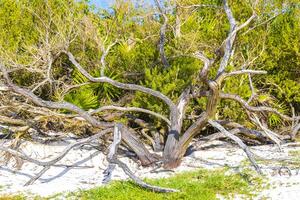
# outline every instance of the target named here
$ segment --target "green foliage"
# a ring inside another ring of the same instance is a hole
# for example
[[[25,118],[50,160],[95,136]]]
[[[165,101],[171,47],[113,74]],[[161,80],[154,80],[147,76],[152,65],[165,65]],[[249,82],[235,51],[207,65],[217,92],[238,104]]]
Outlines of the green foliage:
[[[64,96],[64,100],[77,106],[85,110],[94,109],[100,106],[99,105],[98,97],[93,89],[90,85],[85,85],[84,86],[80,86],[80,87],[75,89]],[[73,76],[73,80],[75,84],[81,84],[87,82],[87,80],[78,70],[74,70],[72,74]]]
[[[6,1],[1,1],[0,4],[0,41],[1,47],[7,51],[21,51],[21,47],[24,45],[28,45],[32,44],[36,41],[37,37],[37,33],[34,29],[33,16],[24,9],[21,4],[13,0],[8,0]]]
[[[157,55],[156,48],[155,44],[153,44],[153,41],[143,41],[139,39],[133,38],[124,39],[124,40],[120,42],[118,46],[116,46],[109,56],[108,55],[107,60],[109,64],[109,66],[118,66],[116,67],[109,67],[113,69],[111,70],[116,70],[120,72],[122,72],[126,71],[127,73],[134,72],[140,72],[146,69],[151,67],[151,63],[153,63],[156,59]]]
[[[196,84],[199,72],[204,63],[190,56],[197,51],[203,52],[210,58],[216,60],[210,71],[209,77],[213,77],[220,63],[220,59],[215,52],[222,44],[228,33],[229,27],[228,19],[222,8],[222,1],[216,0],[178,0],[177,3],[183,6],[167,13],[169,19],[167,28],[165,49],[170,68],[166,70],[162,66],[157,46],[159,39],[159,30],[163,19],[159,16],[152,17],[153,9],[149,7],[136,5],[131,1],[118,1],[113,5],[111,10],[100,9],[96,11],[85,1],[69,1],[55,0],[51,1],[37,0],[33,1],[25,0],[16,1],[9,0],[0,2],[0,56],[4,63],[10,63],[14,61],[25,68],[13,74],[14,81],[18,84],[30,88],[45,76],[38,71],[43,70],[39,64],[48,58],[42,55],[37,64],[35,55],[40,55],[40,47],[47,46],[45,36],[48,35],[48,41],[51,47],[49,51],[54,57],[61,47],[68,43],[66,40],[72,38],[72,42],[67,45],[81,65],[95,77],[99,77],[101,65],[100,59],[104,52],[102,47],[106,48],[116,40],[117,44],[111,48],[106,58],[106,75],[116,80],[123,82],[138,84],[160,91],[175,101],[186,86],[190,84],[202,87]],[[251,62],[246,68],[268,70],[268,75],[256,75],[252,77],[254,87],[258,95],[252,100],[251,105],[266,105],[274,107],[288,114],[290,104],[295,107],[296,112],[300,113],[300,73],[299,69],[300,61],[300,10],[296,0],[274,0],[271,4],[261,0],[255,8],[258,17],[245,28],[238,33],[234,46],[234,53],[225,71],[239,70],[244,63]],[[115,103],[129,93],[105,83],[92,84],[74,89],[67,94],[64,99],[86,110],[108,104]],[[247,117],[238,103],[226,100],[219,103],[217,117],[221,119],[231,119],[250,126]],[[251,96],[248,74],[236,77],[228,78],[222,86],[223,92],[239,95],[246,100]],[[80,84],[88,81],[75,70],[69,77],[66,68],[71,69],[71,65],[63,55],[53,63],[53,74],[54,79],[64,78],[67,83]],[[167,115],[169,111],[164,103],[156,98],[135,91],[133,100],[127,104],[148,109]],[[245,22],[253,13],[251,1],[228,1],[238,24]],[[198,115],[206,108],[206,98],[200,98],[192,101],[186,112]],[[277,115],[268,115],[266,120],[273,127],[279,127],[285,124]],[[181,36],[175,36],[176,18],[175,14],[180,18],[181,24],[180,28]],[[213,7],[199,8],[186,8],[193,4],[211,4]],[[48,98],[47,85],[39,94],[44,98]],[[54,90],[60,90],[59,86],[54,85]],[[29,66],[37,71],[28,70]],[[186,120],[185,127],[191,122]],[[276,14],[281,12],[281,14],[273,18]],[[148,121],[153,119],[143,117]],[[52,93],[59,96],[57,91]],[[50,95],[49,99],[56,99]],[[45,27],[45,23],[50,25]]]
[[[25,200],[26,198],[22,196],[0,196],[0,200]]]
[[[101,101],[102,102],[110,102],[120,97],[121,91],[117,88],[107,83],[89,83],[91,84],[80,86],[80,87],[73,90],[64,96],[64,100],[66,101],[74,104],[85,110],[94,109],[99,107]],[[80,85],[88,82],[87,78],[83,75],[77,70],[74,70],[72,74],[72,79],[74,83]],[[112,73],[111,73],[107,76],[115,80],[118,80],[119,75]],[[94,77],[99,76],[99,70],[91,73]]]
[[[195,72],[197,72],[201,66],[197,60],[193,59],[187,60],[179,59],[173,62],[173,66],[164,71],[161,67],[156,67],[149,69],[145,69],[144,79],[139,83],[154,90],[160,91],[165,95],[169,97],[173,100],[176,101],[179,96],[183,90],[187,85],[191,84],[195,76]],[[134,99],[131,104],[137,107],[141,107],[161,113],[168,114],[168,109],[164,103],[165,102],[158,102],[156,98],[150,96],[143,93],[137,92]]]
[[[106,83],[93,83],[95,84],[91,84],[91,89],[95,92],[98,97],[99,100],[103,102],[110,102],[119,98],[121,94],[121,90],[110,84]],[[113,72],[108,72],[107,71],[106,76],[114,80],[119,81],[120,81],[120,76],[117,74]],[[96,77],[98,77],[100,73],[99,72],[101,71],[98,70],[93,73],[92,74]]]
[[[299,17],[300,15],[299,8],[295,7],[291,7],[285,14],[280,15],[271,23],[270,32],[267,40],[267,44],[268,48],[263,56],[263,62],[264,68],[268,70],[270,74],[265,80],[265,86],[269,91],[274,96],[282,101],[287,103],[291,103],[296,105],[300,105],[300,98],[299,94],[300,88],[300,70],[299,72],[300,59],[299,54],[300,56],[300,34],[299,36],[300,26]]]
[[[99,105],[98,97],[97,96],[91,88],[87,86],[83,86],[78,89],[69,93],[65,96],[64,100],[73,104],[85,110],[94,109],[98,107]]]

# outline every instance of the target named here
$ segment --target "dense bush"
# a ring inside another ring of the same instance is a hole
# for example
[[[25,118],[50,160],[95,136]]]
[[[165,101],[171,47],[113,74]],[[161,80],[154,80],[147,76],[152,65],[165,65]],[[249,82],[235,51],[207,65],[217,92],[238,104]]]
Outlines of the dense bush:
[[[0,2],[0,37],[1,57],[6,62],[13,61],[24,67],[25,72],[15,72],[14,81],[22,85],[33,88],[35,83],[42,78],[36,63],[32,63],[34,54],[39,54],[31,46],[37,47],[44,44],[45,38],[40,37],[48,30],[49,42],[59,49],[60,44],[64,42],[58,32],[72,35],[72,29],[76,30],[74,39],[70,45],[70,49],[83,66],[94,76],[100,76],[101,57],[104,53],[101,45],[106,47],[113,42],[118,42],[111,49],[106,59],[106,75],[120,81],[140,84],[159,91],[175,100],[187,85],[193,85],[198,77],[198,72],[204,64],[190,55],[196,51],[203,51],[211,58],[216,60],[210,75],[215,74],[219,62],[216,50],[220,47],[227,34],[229,26],[220,1],[196,0],[192,1],[180,0],[178,4],[189,5],[194,3],[212,4],[212,7],[191,9],[180,8],[175,12],[168,12],[169,24],[167,28],[165,48],[170,67],[165,70],[160,61],[157,47],[161,20],[158,16],[150,14],[154,10],[150,7],[136,6],[129,1],[119,1],[109,10],[96,10],[86,2],[54,0],[47,4],[42,0],[29,1],[25,0],[15,1],[9,0]],[[299,6],[296,1],[289,0],[284,2],[276,1],[260,5],[257,9],[258,17],[257,22],[250,24],[250,29],[246,29],[239,34],[235,46],[235,52],[226,71],[240,69],[244,63],[252,62],[247,68],[268,70],[268,75],[253,77],[253,82],[258,94],[252,103],[258,105],[270,105],[286,113],[290,113],[290,104],[300,113],[300,58],[299,54],[300,44],[300,15]],[[86,110],[113,103],[118,104],[123,97],[133,93],[124,92],[108,84],[93,84],[70,90],[66,95],[61,88],[61,82],[54,85],[45,85],[37,92],[42,98],[66,100]],[[66,83],[79,84],[86,81],[79,72],[73,69],[66,59],[60,56],[54,64],[59,70],[53,70],[52,76]],[[126,105],[141,107],[165,114],[169,114],[163,102],[136,91],[131,101],[125,101]],[[226,101],[220,101],[217,117],[235,119],[247,126],[251,125],[237,103]],[[223,91],[230,93],[235,93],[246,99],[251,96],[248,75],[244,75],[237,78],[229,78],[223,86]],[[234,14],[239,21],[243,22],[250,16],[252,11],[250,5],[245,1],[231,1]],[[186,112],[194,114],[204,108],[206,103],[204,99],[195,99]],[[283,124],[277,115],[270,114],[268,120],[269,125],[279,128]],[[181,18],[181,37],[175,37],[174,30],[176,24],[175,13]],[[58,49],[51,49],[50,51],[54,56]],[[52,88],[56,92],[50,93],[48,88]],[[36,71],[27,69],[33,66]],[[44,27],[48,22],[50,27]]]

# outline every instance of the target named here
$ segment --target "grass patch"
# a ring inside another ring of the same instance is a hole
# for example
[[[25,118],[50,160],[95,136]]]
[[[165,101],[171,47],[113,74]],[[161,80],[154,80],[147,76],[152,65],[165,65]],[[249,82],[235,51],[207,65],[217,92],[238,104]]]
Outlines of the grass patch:
[[[198,170],[200,171],[182,173],[169,178],[157,179],[146,179],[147,182],[160,186],[179,189],[182,192],[165,194],[161,193],[156,193],[142,189],[129,181],[116,181],[105,187],[101,187],[85,191],[81,191],[78,193],[72,193],[69,197],[76,197],[76,199],[89,200],[97,199],[102,200],[175,200],[179,199],[190,200],[210,200],[217,199],[217,194],[221,195],[228,198],[233,196],[234,194],[238,194],[246,196],[250,198],[255,195],[254,192],[257,188],[262,188],[256,186],[261,183],[257,181],[250,184],[242,176],[235,174],[230,174],[226,175],[226,170]]]
[[[273,158],[275,159],[263,158],[257,158],[255,159],[257,163],[257,164],[261,165],[270,166],[276,166],[279,168],[282,166],[290,167],[294,168],[296,167],[297,169],[300,163],[300,150],[291,150],[288,152],[288,156],[287,156],[283,159],[279,159]],[[248,161],[250,160],[245,160],[241,162],[241,166],[244,168],[251,165],[252,164]]]
[[[89,190],[71,193],[64,197],[64,199],[98,200],[177,200],[212,200],[217,199],[217,194],[221,195],[226,198],[234,197],[232,195],[243,195],[244,199],[250,199],[256,195],[259,191],[263,189],[262,184],[262,179],[255,176],[256,172],[244,170],[241,174],[243,175],[230,173],[227,169],[215,170],[208,170],[202,169],[197,171],[181,173],[168,178],[156,179],[146,179],[145,181],[152,184],[164,187],[175,188],[181,191],[177,193],[157,193],[149,191],[139,187],[130,181],[115,181],[104,187],[100,187]],[[21,196],[4,196],[0,197],[0,200],[23,200],[27,199],[26,197],[19,195]],[[40,200],[60,199],[63,194],[58,194],[47,198],[38,197],[38,196],[32,197],[29,199]]]
[[[0,200],[25,200],[25,197],[19,196],[0,196]]]
[[[289,156],[293,157],[298,159],[300,156],[300,150],[292,150],[288,152]]]

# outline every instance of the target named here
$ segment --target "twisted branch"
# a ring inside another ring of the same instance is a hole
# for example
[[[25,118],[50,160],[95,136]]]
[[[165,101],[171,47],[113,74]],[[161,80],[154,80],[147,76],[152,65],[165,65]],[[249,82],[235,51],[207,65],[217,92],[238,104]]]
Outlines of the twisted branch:
[[[116,153],[121,141],[121,132],[122,126],[121,124],[117,124],[114,129],[114,138],[113,142],[110,146],[109,155],[108,153],[107,159],[110,164],[109,165],[107,169],[104,177],[104,181],[106,182],[110,180],[112,172],[114,169],[113,165],[118,165],[125,173],[127,175],[138,185],[143,188],[156,192],[166,193],[175,192],[179,192],[178,190],[169,188],[164,188],[148,184],[143,181],[136,176],[134,174],[125,163],[124,163],[118,159]]]
[[[253,157],[253,155],[252,153],[247,146],[247,145],[244,144],[241,139],[236,136],[228,131],[221,125],[217,122],[212,120],[208,120],[208,123],[212,125],[212,126],[216,128],[220,131],[227,137],[231,139],[237,143],[242,149],[246,154],[248,158],[254,167],[256,171],[260,174],[262,174],[262,172],[260,168]]]

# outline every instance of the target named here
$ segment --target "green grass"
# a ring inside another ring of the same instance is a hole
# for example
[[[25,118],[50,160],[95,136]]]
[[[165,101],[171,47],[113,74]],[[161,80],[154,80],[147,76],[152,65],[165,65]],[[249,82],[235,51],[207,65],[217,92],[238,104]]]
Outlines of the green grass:
[[[0,196],[0,200],[25,200],[25,197],[19,196]]]
[[[300,156],[300,150],[293,150],[289,151],[289,156],[291,156],[295,158],[299,158]]]
[[[145,180],[149,183],[160,186],[179,189],[181,191],[177,193],[156,193],[142,189],[129,181],[124,182],[120,181],[114,182],[105,187],[101,187],[85,191],[81,191],[78,193],[74,193],[70,194],[70,197],[76,197],[76,199],[89,200],[97,199],[98,200],[175,200],[210,200],[217,199],[217,194],[230,198],[235,194],[239,194],[243,195],[249,199],[255,195],[254,191],[259,188],[260,181],[255,181],[250,184],[240,175],[234,174],[226,175],[226,170],[200,170],[195,172],[190,172],[184,173],[168,178],[149,180]]]
[[[206,170],[202,169],[197,171],[182,173],[168,178],[156,179],[146,179],[145,181],[152,184],[164,187],[175,188],[181,191],[177,193],[155,193],[139,187],[130,181],[115,181],[104,187],[100,187],[89,190],[71,193],[66,196],[66,199],[97,200],[200,200],[212,200],[217,199],[217,194],[221,195],[226,198],[229,198],[236,194],[243,195],[243,199],[251,199],[256,193],[262,189],[262,179],[254,176],[255,172],[243,171],[241,175],[230,173],[227,169],[215,170]],[[27,198],[23,196],[5,196],[0,198],[0,200],[22,200]],[[48,198],[34,197],[29,198],[32,199],[39,200],[60,199],[61,193]]]
[[[298,167],[300,163],[300,150],[290,150],[287,157],[284,157],[287,159],[281,160],[272,159],[256,158],[256,162],[261,165],[265,165],[270,166],[270,165],[279,167],[283,166],[290,167]],[[241,165],[244,167],[247,166],[251,165],[250,164],[249,160],[244,160],[246,161],[242,161]]]

